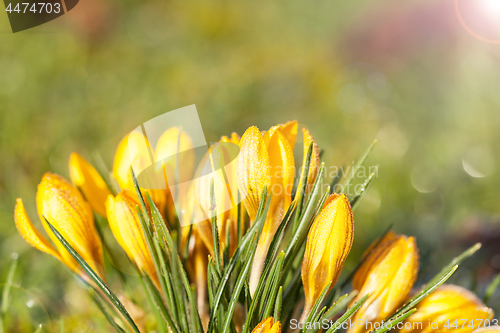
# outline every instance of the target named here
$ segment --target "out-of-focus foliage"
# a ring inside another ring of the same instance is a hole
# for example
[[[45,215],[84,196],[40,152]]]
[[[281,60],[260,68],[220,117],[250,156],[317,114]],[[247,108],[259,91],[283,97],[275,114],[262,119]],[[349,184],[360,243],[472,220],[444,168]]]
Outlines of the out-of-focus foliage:
[[[275,1],[232,2],[207,0],[183,1],[83,0],[72,12],[55,21],[25,32],[11,34],[6,15],[0,12],[0,259],[0,272],[7,272],[11,252],[19,253],[19,269],[15,279],[24,291],[35,294],[53,320],[66,313],[68,327],[72,327],[71,317],[85,313],[96,326],[95,306],[84,306],[89,298],[72,295],[80,292],[70,274],[56,261],[28,247],[14,230],[13,209],[16,197],[23,197],[29,214],[36,217],[34,194],[40,178],[46,170],[69,176],[67,164],[70,152],[76,151],[92,162],[92,152],[97,148],[110,168],[113,153],[121,137],[139,124],[165,112],[193,103],[197,107],[208,143],[234,131],[241,133],[251,124],[263,129],[294,118],[309,128],[323,151],[327,166],[350,167],[375,137],[379,141],[366,165],[379,166],[375,182],[355,214],[356,226],[353,250],[345,265],[349,272],[364,247],[392,223],[395,230],[417,236],[424,268],[443,263],[434,250],[447,259],[475,241],[483,241],[484,249],[455,283],[484,285],[500,268],[500,202],[499,198],[500,132],[500,48],[469,34],[458,19],[454,3],[430,1],[393,2]],[[496,13],[475,11],[476,18],[463,17],[471,22],[486,20]],[[500,30],[488,31],[488,37],[500,39]]]

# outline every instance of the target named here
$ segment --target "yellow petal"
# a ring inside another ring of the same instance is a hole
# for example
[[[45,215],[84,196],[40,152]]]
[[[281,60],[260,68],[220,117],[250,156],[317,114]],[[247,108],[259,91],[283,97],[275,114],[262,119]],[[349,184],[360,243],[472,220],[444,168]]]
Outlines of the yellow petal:
[[[18,230],[21,235],[26,242],[35,248],[41,251],[49,254],[53,256],[62,261],[61,257],[57,251],[52,245],[33,225],[26,212],[23,204],[22,199],[18,198],[16,201],[15,211],[14,213],[15,223]]]
[[[418,251],[414,237],[407,237],[403,235],[396,235],[390,230],[381,241],[375,241],[376,245],[370,246],[370,253],[364,256],[366,257],[361,267],[356,272],[353,279],[353,288],[359,291],[358,295],[351,303],[351,305],[366,295],[371,294],[367,300],[355,315],[353,320],[362,320],[373,323],[380,322],[385,319],[401,306],[409,293],[416,279],[418,268]],[[357,328],[348,330],[350,333],[363,331],[362,326]]]
[[[125,136],[120,142],[114,157],[113,170],[113,175],[121,189],[134,189],[132,175],[130,171],[133,164],[137,176],[137,169],[141,170],[150,165],[152,162],[149,157],[148,153],[149,143],[146,137],[141,132],[133,131]]]
[[[111,193],[107,185],[101,176],[95,168],[78,154],[74,152],[71,154],[69,162],[70,177],[74,185],[81,190],[83,194],[95,212],[102,216],[106,216],[105,205],[105,201],[107,197]]]
[[[110,228],[115,238],[133,263],[140,269],[146,272],[152,279],[155,284],[159,285],[158,279],[151,254],[148,248],[136,208],[139,203],[135,194],[128,190],[124,190],[115,197],[109,195],[106,204],[107,214]]]
[[[50,173],[46,173],[38,187],[36,198],[38,212],[47,233],[57,248],[65,264],[72,269],[77,266],[72,256],[67,252],[65,248],[54,235],[45,221],[44,217],[55,227],[68,242],[100,277],[104,279],[104,267],[102,243],[95,229],[93,213],[91,207],[83,198],[80,192],[75,188],[65,179],[58,175]],[[82,272],[79,268],[77,272]]]
[[[421,332],[430,333],[443,333],[451,331],[461,333],[470,333],[475,329],[480,327],[484,320],[491,320],[494,315],[493,310],[484,305],[473,293],[461,287],[453,285],[442,285],[418,304],[416,312],[406,320],[404,328],[400,331],[403,333],[417,333]],[[492,328],[483,328],[474,332],[486,333]],[[439,325],[430,326],[429,323],[439,321]],[[459,327],[453,327],[456,320]],[[447,320],[449,323],[449,327],[445,327]]]
[[[160,137],[156,145],[155,152],[156,161],[162,161],[167,173],[171,175],[175,175],[176,164],[179,163],[178,184],[190,180],[191,180],[192,174],[194,170],[195,156],[192,141],[188,134],[177,127],[173,127],[166,130]]]
[[[269,130],[265,132],[263,136],[266,143],[267,144],[269,139],[274,133],[277,129],[278,130],[284,135],[288,142],[292,150],[294,150],[293,149],[295,145],[298,127],[298,123],[294,120],[295,121],[288,121],[287,123],[283,124],[279,124],[270,128]]]
[[[276,127],[265,133],[264,140],[267,145],[267,150],[269,157],[269,171],[271,175],[271,185],[269,189],[272,194],[271,202],[269,212],[261,234],[254,258],[250,278],[250,288],[252,295],[257,286],[263,267],[268,248],[285,212],[287,211],[290,205],[295,172],[293,152],[288,141],[279,128]]]
[[[237,163],[238,177],[238,187],[243,196],[246,209],[252,221],[255,219],[261,198],[262,191],[264,186],[268,186],[268,190],[271,183],[270,164],[268,152],[261,134],[257,127],[251,126],[243,135],[240,142],[240,152]]]
[[[304,315],[307,316],[310,310],[328,284],[331,282],[330,289],[334,286],[342,270],[345,260],[351,249],[354,235],[354,221],[351,207],[345,195],[341,195],[333,194],[328,200],[316,219],[313,222],[308,235],[301,272],[305,295],[305,304]]]
[[[252,331],[252,333],[281,333],[281,325],[279,321],[273,324],[274,319],[272,318],[274,317],[268,317],[257,325]]]

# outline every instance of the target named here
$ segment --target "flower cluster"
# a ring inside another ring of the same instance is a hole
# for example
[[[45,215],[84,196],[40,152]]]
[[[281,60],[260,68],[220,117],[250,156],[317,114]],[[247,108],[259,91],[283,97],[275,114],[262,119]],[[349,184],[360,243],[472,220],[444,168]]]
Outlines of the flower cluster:
[[[262,132],[252,125],[241,137],[234,133],[219,142],[237,145],[239,153],[235,163],[228,164],[220,160],[226,151],[212,146],[196,168],[190,136],[180,128],[171,128],[165,131],[153,147],[143,134],[133,131],[121,141],[116,151],[112,172],[103,175],[77,153],[71,154],[69,161],[70,181],[49,172],[43,176],[37,192],[36,203],[41,222],[52,243],[35,228],[27,214],[22,200],[18,199],[15,209],[15,223],[22,237],[32,246],[57,258],[98,291],[106,281],[103,254],[103,239],[94,221],[96,214],[107,221],[114,238],[137,269],[145,275],[153,288],[146,288],[159,314],[156,325],[161,332],[199,332],[203,330],[221,332],[280,332],[289,329],[283,323],[299,318],[306,324],[332,320],[347,304],[350,310],[338,320],[372,323],[428,322],[437,319],[491,319],[494,313],[471,293],[457,286],[441,285],[457,267],[452,268],[447,275],[424,289],[430,297],[409,298],[418,273],[419,259],[415,238],[388,232],[368,248],[352,279],[352,292],[347,296],[334,299],[346,284],[336,285],[353,244],[354,232],[353,208],[359,203],[365,190],[353,197],[334,192],[322,184],[325,167],[321,164],[319,146],[306,128],[302,129],[303,155],[300,175],[296,177],[294,150],[299,123],[291,121]],[[160,171],[176,175],[183,181],[195,178],[186,189],[168,186],[164,189],[140,187],[132,170],[144,168],[147,162],[141,154],[133,155],[144,144],[160,163]],[[131,328],[136,332],[142,331],[132,321],[117,323],[113,318],[111,325]],[[367,327],[348,328],[348,333],[363,333]],[[198,223],[179,223],[192,220],[197,213],[201,217]],[[116,309],[127,319],[128,313],[124,306]],[[462,333],[473,331],[477,327],[457,329]],[[222,178],[216,178],[220,168],[226,169]],[[417,330],[402,328],[403,333],[417,333]],[[373,178],[368,178],[363,186],[367,187]],[[174,159],[163,158],[177,155],[182,157]],[[321,305],[334,304],[328,310]],[[441,332],[430,328],[423,332]],[[416,312],[411,308],[419,302]],[[112,298],[113,304],[122,304]],[[236,200],[243,197],[241,205]]]

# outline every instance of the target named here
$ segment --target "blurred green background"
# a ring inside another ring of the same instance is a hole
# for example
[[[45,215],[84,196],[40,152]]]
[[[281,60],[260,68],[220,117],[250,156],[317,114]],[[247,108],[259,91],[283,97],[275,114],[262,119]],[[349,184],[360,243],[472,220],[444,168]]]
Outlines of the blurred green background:
[[[0,273],[1,283],[5,281],[12,252],[19,254],[19,270],[14,279],[19,293],[41,305],[33,322],[65,317],[70,332],[96,331],[103,320],[82,289],[75,288],[76,281],[56,260],[29,247],[16,232],[13,219],[14,199],[22,197],[33,220],[39,226],[34,201],[36,187],[46,170],[68,176],[67,162],[70,153],[75,150],[92,162],[92,151],[98,150],[110,168],[118,141],[132,129],[155,116],[191,104],[196,104],[208,143],[234,131],[241,133],[253,124],[264,130],[274,124],[293,119],[308,127],[317,140],[327,166],[351,166],[375,138],[379,141],[366,165],[379,166],[377,179],[356,214],[356,241],[345,269],[352,268],[367,245],[393,223],[396,231],[416,236],[422,257],[423,275],[435,273],[439,267],[477,240],[483,242],[483,250],[453,277],[452,281],[480,291],[500,269],[500,144],[500,8],[489,0],[377,2],[373,1],[254,1],[250,2],[157,0],[83,0],[73,11],[51,23],[12,35],[6,14],[0,13]],[[498,292],[490,305],[499,307]]]

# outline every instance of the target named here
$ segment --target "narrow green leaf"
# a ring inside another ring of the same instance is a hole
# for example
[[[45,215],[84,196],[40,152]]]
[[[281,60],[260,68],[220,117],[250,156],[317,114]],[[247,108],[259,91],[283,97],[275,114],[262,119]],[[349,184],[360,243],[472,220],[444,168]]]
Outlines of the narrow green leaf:
[[[146,286],[146,291],[149,295],[149,297],[153,300],[153,304],[163,319],[168,325],[172,331],[177,333],[181,332],[177,324],[173,320],[168,310],[165,306],[161,297],[156,291],[156,288],[149,277],[146,275],[139,275],[141,280]]]
[[[281,287],[280,285],[276,300],[274,309],[274,313],[273,315],[274,321],[279,321],[280,319],[282,307],[283,289],[282,285]]]
[[[380,328],[375,330],[373,333],[384,333],[390,330],[395,327],[398,323],[402,322],[415,312],[416,312],[416,309],[412,309],[407,312],[394,319],[387,322],[383,324]]]
[[[325,165],[326,164],[322,163],[312,190],[309,200],[303,213],[300,219],[297,229],[293,235],[291,240],[286,249],[285,254],[285,259],[284,272],[286,273],[291,263],[296,256],[305,239],[313,215],[318,208],[317,205],[317,201],[320,197],[321,189],[321,180],[323,176],[325,169]]]
[[[428,283],[421,292],[420,292],[414,297],[393,314],[386,320],[390,320],[395,318],[408,311],[429,295],[431,293],[435,290],[447,280],[448,280],[458,267],[458,265],[451,267],[451,268],[435,282],[432,284]]]
[[[255,237],[259,237],[267,215],[271,201],[267,194],[267,187],[264,187],[262,194],[262,199],[258,210],[256,219],[243,238],[239,246],[236,250],[227,268],[225,269],[224,274],[218,287],[214,300],[213,308],[211,310],[210,318],[207,332],[210,333],[213,331],[213,323],[221,299],[229,279],[237,263],[239,262],[240,256],[247,248],[249,244]]]
[[[160,281],[161,291],[165,298],[167,294],[167,290],[166,283],[162,274],[162,265],[164,268],[164,261],[163,266],[159,259],[162,255],[161,251],[159,251],[159,247],[155,246],[152,233],[149,224],[146,220],[145,215],[148,215],[147,210],[142,211],[139,206],[136,206],[136,210],[140,220],[143,233],[145,237],[146,242],[154,264],[158,279]],[[147,219],[149,220],[149,216]]]
[[[166,244],[167,249],[170,253],[171,257],[172,269],[177,268],[178,270],[178,274],[183,284],[189,303],[196,308],[196,302],[195,297],[192,297],[191,288],[188,280],[187,275],[183,267],[181,258],[179,256],[174,245],[173,240],[167,230],[160,213],[148,192],[146,192],[146,196],[151,209],[153,222],[155,227],[162,235],[163,239]],[[197,329],[201,331],[202,329],[201,319],[198,312],[191,314],[197,318],[196,323]]]
[[[311,142],[308,148],[306,155],[305,164],[301,171],[300,178],[298,184],[301,184],[301,188],[296,191],[301,194],[299,198],[294,198],[297,202],[297,210],[293,226],[293,232],[295,232],[299,226],[299,218],[302,212],[303,206],[305,201],[309,172],[312,155],[314,144],[314,142]]]
[[[359,169],[364,163],[367,158],[370,154],[378,140],[374,140],[354,166],[352,170],[352,172],[350,172],[348,176],[345,180],[342,185],[342,188],[348,188],[357,173]]]
[[[500,273],[495,277],[487,288],[483,299],[484,303],[487,303],[492,296],[493,296],[495,292],[498,288],[500,284]]]
[[[83,259],[62,236],[54,226],[44,217],[43,217],[45,221],[52,231],[56,237],[87,274],[102,291],[106,296],[113,304],[116,308],[124,317],[129,324],[136,333],[140,333],[140,332],[133,320],[123,305],[116,296],[107,286],[101,279]]]
[[[368,298],[370,294],[367,294],[350,308],[325,332],[328,333],[332,333],[336,332],[339,328],[341,328],[343,323],[350,319],[356,312],[365,302]]]
[[[98,307],[105,317],[109,323],[117,332],[121,333],[125,333],[125,331],[116,323],[114,319],[108,312],[101,301],[99,296],[98,293],[96,293],[94,289],[89,289],[89,291],[92,297],[94,302]],[[62,327],[63,325],[61,321],[61,323],[60,329],[62,333],[63,331]]]
[[[372,184],[374,180],[375,173],[372,173],[365,181],[362,185],[360,193],[359,193],[354,197],[353,198],[350,203],[353,211],[355,211],[357,207],[358,207],[365,195]]]
[[[313,322],[313,319],[316,315],[319,308],[325,297],[328,292],[332,282],[330,282],[324,289],[315,303],[312,308],[305,321],[307,327],[307,323],[309,323]],[[303,332],[307,331],[305,327],[302,331]]]
[[[1,309],[1,316],[5,315],[7,312],[9,305],[9,297],[12,284],[16,269],[17,269],[18,261],[18,254],[14,252],[11,256],[12,260],[8,273],[6,282],[2,292]]]
[[[343,308],[347,307],[350,302],[357,296],[358,292],[357,290],[353,290],[350,294],[346,294],[338,298],[332,305],[325,313],[322,317],[322,319],[328,319],[332,318],[340,312]]]
[[[461,254],[453,259],[450,263],[446,266],[437,274],[434,277],[431,281],[429,281],[427,285],[431,285],[435,283],[447,272],[453,267],[453,266],[458,265],[466,259],[473,255],[475,253],[481,248],[482,244],[480,243],[476,243]]]
[[[235,285],[230,302],[227,309],[225,321],[223,327],[222,332],[227,332],[232,321],[234,310],[245,281],[247,277],[250,270],[258,243],[259,236],[262,229],[262,226],[258,233],[253,241],[251,248],[250,257],[246,262],[242,272],[240,274]]]
[[[265,307],[264,312],[261,318],[264,319],[270,316],[274,307],[275,303],[276,295],[280,286],[279,284],[281,280],[281,275],[284,259],[284,252],[282,251],[278,256],[275,264],[276,268],[274,269],[274,273],[270,276],[273,278],[269,280],[264,291],[264,294],[267,299],[267,303]],[[266,290],[269,287],[269,295]],[[264,302],[261,303],[264,304]]]

